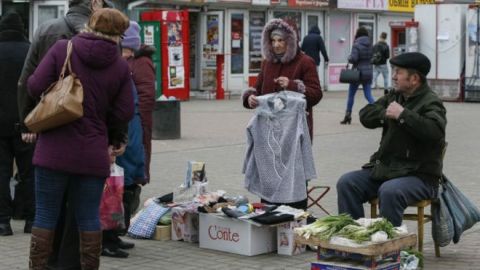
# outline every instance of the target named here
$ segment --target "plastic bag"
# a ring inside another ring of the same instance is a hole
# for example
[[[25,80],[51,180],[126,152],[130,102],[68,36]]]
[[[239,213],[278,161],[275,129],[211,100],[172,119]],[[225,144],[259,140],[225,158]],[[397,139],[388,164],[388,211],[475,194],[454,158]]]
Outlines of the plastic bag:
[[[434,201],[431,206],[432,210],[432,238],[436,244],[442,247],[446,246],[452,241],[454,234],[454,227],[452,218],[443,198],[442,193],[444,192],[443,187],[440,187],[439,192],[438,200]]]
[[[443,188],[444,190],[441,195],[446,205],[453,220],[454,230],[453,242],[457,244],[459,240],[462,233],[473,226],[476,222],[480,221],[480,212],[478,208],[457,188],[443,175]]]
[[[111,168],[111,172],[105,183],[101,201],[100,204],[100,218],[101,226],[102,230],[121,229],[125,228],[124,211],[123,203],[124,181],[124,171],[121,167],[116,164],[112,164]]]

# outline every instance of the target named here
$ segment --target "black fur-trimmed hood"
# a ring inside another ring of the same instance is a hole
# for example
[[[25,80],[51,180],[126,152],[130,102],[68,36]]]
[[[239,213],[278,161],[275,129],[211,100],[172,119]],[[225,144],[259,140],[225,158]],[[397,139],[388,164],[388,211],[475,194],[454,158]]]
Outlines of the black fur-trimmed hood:
[[[296,30],[293,27],[283,20],[279,19],[271,19],[265,26],[262,35],[262,54],[265,59],[274,63],[278,61],[275,57],[270,39],[270,35],[273,30],[278,29],[283,30],[286,34],[285,38],[287,48],[285,53],[280,61],[283,63],[287,63],[294,59],[297,53],[298,49],[298,39]]]
[[[152,58],[152,56],[155,52],[155,48],[154,47],[143,44],[142,44],[139,50],[135,52],[135,58],[145,57]]]

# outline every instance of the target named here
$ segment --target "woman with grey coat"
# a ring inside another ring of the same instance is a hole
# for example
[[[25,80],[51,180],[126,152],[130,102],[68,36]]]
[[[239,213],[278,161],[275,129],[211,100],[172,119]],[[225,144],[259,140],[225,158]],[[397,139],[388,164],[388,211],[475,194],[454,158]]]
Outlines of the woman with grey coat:
[[[362,85],[364,95],[370,105],[375,101],[371,93],[371,88],[373,69],[371,62],[373,52],[372,43],[369,36],[368,29],[361,27],[357,29],[351,53],[347,61],[360,71],[360,81],[355,83],[350,83],[349,85],[347,105],[345,117],[340,123],[343,124],[351,124],[351,114],[354,102],[356,92],[360,84]]]

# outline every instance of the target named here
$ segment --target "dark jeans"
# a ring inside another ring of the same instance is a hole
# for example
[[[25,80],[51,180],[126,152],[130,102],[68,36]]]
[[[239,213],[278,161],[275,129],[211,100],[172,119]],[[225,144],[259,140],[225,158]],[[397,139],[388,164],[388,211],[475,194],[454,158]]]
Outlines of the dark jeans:
[[[436,188],[423,181],[419,178],[414,176],[408,176],[391,179],[385,182],[375,181],[370,178],[370,169],[364,169],[362,170],[354,171],[344,174],[337,183],[337,196],[339,213],[345,213],[350,214],[352,218],[357,219],[365,216],[364,211],[363,204],[371,199],[375,198],[379,198],[380,215],[384,217],[388,220],[395,226],[399,226],[402,224],[403,214],[408,205],[422,200],[434,198],[436,193]]]
[[[20,179],[23,183],[24,189],[22,201],[25,207],[24,217],[29,220],[33,220],[35,211],[35,205],[34,182],[32,160],[34,145],[25,143],[21,140],[20,134],[8,137],[0,137],[0,223],[8,223],[12,217],[13,213],[13,206],[10,191],[10,181],[13,174],[13,166],[14,158],[17,165]]]
[[[35,167],[36,189],[36,212],[34,226],[45,229],[54,230],[58,221],[63,203],[63,196],[68,189],[68,202],[72,202],[71,206],[74,212],[79,231],[100,231],[99,210],[99,206],[104,186],[105,178],[94,176],[81,175],[62,172],[41,167]]]

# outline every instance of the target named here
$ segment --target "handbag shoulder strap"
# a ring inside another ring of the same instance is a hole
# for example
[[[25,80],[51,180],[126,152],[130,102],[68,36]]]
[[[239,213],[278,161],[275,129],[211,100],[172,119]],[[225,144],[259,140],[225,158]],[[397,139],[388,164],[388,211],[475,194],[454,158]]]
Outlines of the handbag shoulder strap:
[[[73,50],[73,45],[71,40],[69,40],[67,46],[67,53],[65,61],[62,67],[61,73],[60,74],[60,78],[63,79],[65,74],[66,68],[68,67],[69,74],[73,74],[70,61],[71,54]]]

